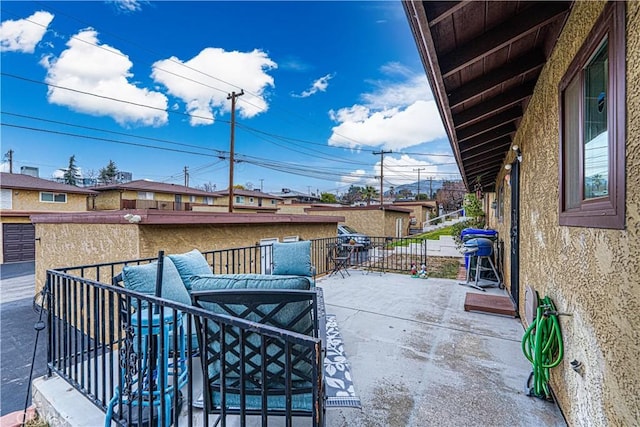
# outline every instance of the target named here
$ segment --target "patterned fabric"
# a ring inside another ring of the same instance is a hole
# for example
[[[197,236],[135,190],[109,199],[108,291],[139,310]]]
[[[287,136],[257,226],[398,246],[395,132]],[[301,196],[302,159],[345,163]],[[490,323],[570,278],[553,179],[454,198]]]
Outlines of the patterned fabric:
[[[350,370],[350,365],[345,353],[342,338],[339,331],[335,315],[326,314],[326,327],[327,353],[324,362],[324,367],[326,387],[327,407],[361,407],[361,403],[355,392]]]

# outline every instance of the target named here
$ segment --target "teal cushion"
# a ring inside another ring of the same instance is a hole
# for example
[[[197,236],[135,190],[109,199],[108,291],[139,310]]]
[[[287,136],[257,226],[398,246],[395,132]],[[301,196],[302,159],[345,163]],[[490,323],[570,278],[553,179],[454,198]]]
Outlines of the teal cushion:
[[[157,268],[157,262],[152,263],[132,266],[124,266],[122,273],[123,281],[126,288],[138,292],[149,295],[155,295]],[[163,277],[160,297],[188,305],[191,305],[191,299],[174,264],[169,257],[165,257],[163,261]],[[148,305],[143,302],[143,308]]]
[[[307,390],[311,388],[311,384],[299,381],[294,381],[293,386],[294,393],[291,398],[292,400],[292,410],[297,410],[310,412],[313,407],[313,394],[309,392],[305,393],[296,393],[296,389],[305,387]],[[277,390],[273,393],[267,392],[267,407],[271,410],[286,410],[286,400],[283,389]],[[262,409],[262,395],[246,395],[245,405],[247,409]],[[241,400],[239,394],[229,392],[225,395],[227,408],[239,408]],[[220,408],[221,404],[220,392],[217,390],[213,390],[212,396],[214,408]]]
[[[195,249],[189,252],[181,254],[170,254],[168,256],[174,263],[187,290],[191,290],[191,284],[190,277],[194,275],[207,274],[211,274],[212,271],[205,258],[199,250]]]
[[[210,291],[230,289],[270,289],[311,290],[311,278],[291,275],[281,276],[254,274],[208,275],[192,276],[192,291]],[[308,306],[308,302],[293,302],[288,304],[266,322],[254,313],[244,316],[245,320],[276,326],[280,324],[288,324],[297,319],[291,330],[303,334],[309,334],[313,326],[313,320],[310,315],[298,319],[299,314]],[[198,302],[203,308],[213,313],[230,315],[216,303]],[[296,362],[296,370],[308,375],[311,371],[312,367],[306,360],[302,359]],[[260,347],[260,337],[251,331],[245,336],[246,342],[255,347]],[[220,360],[215,360],[208,367],[209,376],[212,378],[220,372]],[[277,355],[283,357],[281,347],[274,345],[267,345],[267,352],[270,356]],[[209,336],[218,338],[219,329],[216,322],[208,322]],[[226,362],[233,365],[239,360],[233,351],[226,355]],[[245,311],[245,307],[241,305],[229,305],[228,308],[239,315]],[[254,356],[248,363],[253,366],[260,366],[261,358],[258,354]],[[237,341],[229,335],[224,339],[229,347],[238,346]],[[282,363],[277,363],[273,366],[268,366],[267,369],[271,374],[278,370]],[[266,304],[263,307],[263,312],[267,313],[274,309],[276,305]],[[220,344],[217,340],[213,345],[214,352],[220,352]],[[297,380],[303,380],[299,375],[292,373],[292,379]]]
[[[300,242],[283,243],[275,242],[272,247],[273,275],[293,275],[312,276],[311,251],[311,241],[298,241]]]
[[[303,277],[292,275],[285,275],[279,276],[256,274],[208,274],[204,275],[195,275],[191,277],[192,291],[216,290],[227,289],[282,289],[309,290],[311,287],[311,281],[307,277]]]

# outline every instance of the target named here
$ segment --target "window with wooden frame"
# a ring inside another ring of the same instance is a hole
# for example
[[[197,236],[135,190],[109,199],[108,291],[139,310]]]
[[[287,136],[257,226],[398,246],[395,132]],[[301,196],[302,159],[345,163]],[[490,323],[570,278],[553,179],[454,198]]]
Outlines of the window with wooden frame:
[[[624,229],[625,187],[625,137],[626,133],[625,104],[625,2],[609,2],[561,81],[559,86],[560,98],[560,204],[559,225],[601,228]]]

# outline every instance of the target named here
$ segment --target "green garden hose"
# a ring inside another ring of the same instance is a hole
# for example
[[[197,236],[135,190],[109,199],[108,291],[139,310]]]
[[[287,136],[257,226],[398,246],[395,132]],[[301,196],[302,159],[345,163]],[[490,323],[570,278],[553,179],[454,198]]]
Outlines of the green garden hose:
[[[525,356],[532,364],[532,372],[527,385],[529,389],[529,395],[549,400],[553,400],[549,387],[550,369],[559,365],[563,356],[563,344],[557,312],[553,303],[549,297],[545,297],[538,304],[536,317],[526,331],[522,340],[522,349]],[[533,385],[530,384],[533,378]]]

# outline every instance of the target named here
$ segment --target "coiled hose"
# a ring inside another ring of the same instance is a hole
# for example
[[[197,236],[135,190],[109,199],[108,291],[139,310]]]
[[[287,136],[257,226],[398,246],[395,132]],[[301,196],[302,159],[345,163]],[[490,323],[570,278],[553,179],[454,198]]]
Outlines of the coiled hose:
[[[549,387],[550,369],[559,365],[563,356],[563,344],[557,312],[551,299],[547,296],[538,303],[536,317],[526,330],[522,340],[522,349],[525,356],[532,364],[532,373],[527,384],[529,395],[549,400],[553,400]],[[533,385],[530,384],[533,379]]]

